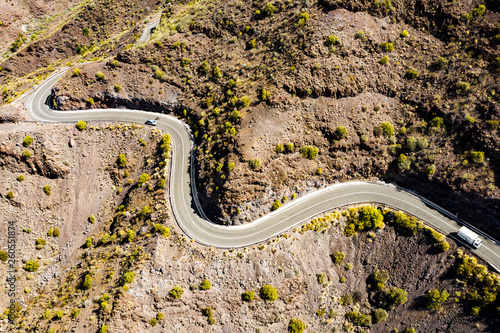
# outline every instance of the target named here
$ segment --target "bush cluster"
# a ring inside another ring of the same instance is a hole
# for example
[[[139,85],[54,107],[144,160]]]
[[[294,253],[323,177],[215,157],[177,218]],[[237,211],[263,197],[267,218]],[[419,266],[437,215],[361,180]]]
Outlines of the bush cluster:
[[[449,293],[445,290],[440,292],[439,290],[435,289],[433,290],[429,290],[426,294],[426,306],[429,310],[433,310],[439,308],[441,304],[445,302],[448,298],[449,297]]]
[[[335,252],[331,254],[331,258],[332,258],[334,264],[337,265],[341,265],[343,262],[346,256],[344,252]]]
[[[80,131],[84,131],[86,128],[86,122],[82,121],[80,121],[76,123],[75,127]]]
[[[37,260],[29,260],[31,261],[27,261],[23,267],[23,269],[29,272],[35,272],[39,269],[40,265]]]
[[[306,158],[312,160],[316,157],[319,151],[317,147],[311,146],[302,146],[299,151],[303,158]]]
[[[253,300],[255,296],[255,292],[253,291],[247,291],[242,294],[242,300],[246,302],[249,302]]]
[[[347,237],[354,235],[356,232],[366,230],[382,229],[386,226],[383,221],[384,218],[381,212],[375,207],[364,205],[366,206],[355,207],[349,208],[348,213],[348,217],[344,231],[344,235],[349,236]]]
[[[181,287],[177,286],[175,286],[169,293],[170,297],[174,299],[180,299],[184,291]]]
[[[419,224],[416,218],[412,216],[409,216],[402,212],[395,212],[394,215],[394,219],[393,221],[395,225],[395,228],[401,233],[405,235],[410,235],[408,236],[414,235],[418,232]]]

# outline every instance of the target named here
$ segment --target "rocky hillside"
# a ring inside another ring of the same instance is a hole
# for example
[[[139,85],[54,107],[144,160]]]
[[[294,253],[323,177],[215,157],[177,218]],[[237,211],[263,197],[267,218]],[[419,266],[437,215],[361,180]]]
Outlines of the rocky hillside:
[[[376,178],[394,182],[417,191],[491,234],[500,237],[499,192],[498,186],[500,109],[498,105],[500,22],[499,6],[495,1],[415,1],[411,0],[379,1],[233,2],[223,3],[208,0],[188,3],[175,3],[163,11],[161,23],[147,45],[121,51],[104,62],[72,67],[54,91],[56,104],[61,110],[121,106],[176,113],[191,125],[197,141],[198,182],[206,210],[221,223],[239,224],[269,211],[273,202],[336,181]]]

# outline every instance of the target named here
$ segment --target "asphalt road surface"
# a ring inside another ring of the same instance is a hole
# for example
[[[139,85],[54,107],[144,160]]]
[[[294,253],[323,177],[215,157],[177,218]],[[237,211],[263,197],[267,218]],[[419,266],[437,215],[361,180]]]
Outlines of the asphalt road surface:
[[[410,192],[390,184],[369,182],[349,182],[332,185],[286,203],[279,209],[253,222],[238,226],[223,226],[212,223],[205,215],[199,204],[194,181],[194,173],[190,166],[194,158],[193,141],[188,127],[175,117],[138,110],[118,109],[104,109],[77,111],[54,111],[48,107],[47,102],[52,87],[65,72],[64,70],[48,79],[22,101],[33,119],[42,122],[109,121],[140,123],[144,124],[147,118],[158,119],[158,128],[170,134],[172,141],[172,159],[170,180],[169,198],[177,223],[188,236],[205,245],[223,248],[238,248],[261,242],[281,233],[311,217],[339,206],[362,203],[372,203],[390,206],[410,214],[424,221],[428,224],[455,238],[461,222],[446,211],[429,201],[419,197]],[[483,245],[474,252],[489,262],[497,271],[500,266],[500,253],[498,243],[483,233]]]

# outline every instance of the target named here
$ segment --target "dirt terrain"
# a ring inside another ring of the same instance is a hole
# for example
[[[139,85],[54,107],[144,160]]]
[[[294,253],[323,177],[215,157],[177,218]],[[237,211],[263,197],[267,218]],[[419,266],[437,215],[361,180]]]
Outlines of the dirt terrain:
[[[17,269],[17,293],[20,306],[14,326],[8,323],[6,311],[0,325],[1,331],[39,329],[50,332],[95,332],[107,327],[109,332],[165,331],[180,332],[286,332],[291,317],[305,322],[307,332],[322,331],[347,331],[384,332],[414,328],[419,332],[494,332],[499,318],[487,307],[477,316],[471,316],[470,296],[478,287],[475,283],[467,284],[457,277],[458,255],[455,241],[447,239],[451,247],[444,253],[433,238],[421,228],[415,236],[408,236],[394,228],[392,213],[383,209],[385,228],[346,237],[343,233],[350,213],[328,212],[264,243],[246,248],[227,250],[208,248],[188,239],[172,220],[165,192],[160,184],[169,161],[158,157],[157,150],[160,135],[149,128],[116,124],[88,123],[86,130],[81,132],[69,125],[38,125],[25,123],[21,130],[18,125],[2,125],[1,183],[4,192],[12,190],[14,197],[1,196],[2,229],[7,229],[7,221],[15,221],[18,234],[18,248],[23,267],[33,259],[41,265],[35,272]],[[383,292],[375,289],[372,274],[377,270],[389,273],[383,289],[400,288],[407,293],[404,305],[384,306]],[[368,314],[383,307],[389,316],[383,322],[359,325],[346,318],[349,312]],[[436,310],[426,309],[425,295],[431,289],[446,290],[451,296]],[[276,288],[277,298],[273,301],[265,301],[258,292],[265,284]],[[152,176],[144,185],[137,185],[136,181],[143,172]],[[23,149],[32,151],[32,160],[17,159]],[[117,157],[120,152],[126,155],[126,167],[118,168]],[[249,302],[242,300],[242,293],[254,290],[255,298]],[[23,148],[23,141],[27,134],[35,138],[29,148]],[[175,300],[170,292],[177,286],[183,290],[181,297]],[[5,309],[9,300],[5,291],[0,298]],[[51,195],[47,196],[42,189],[45,184],[51,185]],[[339,263],[333,259],[339,251],[345,255]],[[57,237],[47,235],[47,230],[60,230]],[[35,239],[45,239],[46,243],[38,249]],[[203,314],[205,308],[212,308],[211,317]],[[16,180],[19,174],[26,176],[23,181]],[[206,278],[210,286],[201,287]],[[85,286],[88,275],[91,283]]]
[[[417,6],[413,1],[396,1],[378,5],[347,1],[274,4],[265,15],[265,3],[232,2],[218,7],[214,0],[190,4],[176,3],[163,12],[160,26],[147,46],[121,51],[117,56],[99,64],[78,66],[82,73],[75,75],[73,66],[54,91],[57,107],[63,110],[97,107],[126,107],[177,113],[191,125],[199,147],[197,156],[200,192],[205,196],[204,204],[214,220],[234,224],[243,223],[269,211],[273,202],[296,192],[301,193],[323,184],[352,179],[381,179],[394,182],[417,191],[496,237],[500,236],[498,173],[500,139],[498,133],[498,44],[496,37],[500,17],[497,4],[489,1],[481,13],[481,1],[449,3],[435,0]],[[299,150],[304,144],[318,147],[318,156],[311,160],[302,157]],[[293,150],[276,153],[276,146],[293,143]],[[379,127],[385,121],[395,128],[383,134]],[[260,167],[250,166],[250,160],[259,160]],[[382,44],[387,42],[392,44],[385,52]],[[344,135],[337,132],[338,126],[346,129]],[[95,78],[98,71],[106,76],[102,79]]]

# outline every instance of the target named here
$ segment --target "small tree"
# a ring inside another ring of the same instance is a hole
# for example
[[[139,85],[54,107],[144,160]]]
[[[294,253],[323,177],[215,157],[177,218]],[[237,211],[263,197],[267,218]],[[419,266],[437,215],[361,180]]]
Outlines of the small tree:
[[[390,306],[392,307],[397,305],[401,305],[407,302],[407,292],[399,288],[393,288],[384,292],[386,296]]]
[[[332,259],[334,264],[337,265],[341,265],[343,262],[345,258],[345,253],[343,252],[333,252],[331,256]]]
[[[277,290],[277,289],[270,285],[263,285],[265,286],[261,287],[260,292],[261,297],[265,300],[271,301],[275,301],[276,300],[278,295]]]
[[[306,326],[304,322],[300,320],[295,318],[291,318],[288,327],[288,331],[291,333],[301,333],[305,331]]]
[[[317,147],[311,146],[304,146],[300,148],[300,152],[302,156],[303,157],[312,160],[316,157],[319,151]]]
[[[374,323],[379,323],[386,320],[388,318],[388,314],[386,310],[379,308],[375,310],[374,309],[373,316]]]
[[[103,80],[105,78],[105,74],[100,71],[97,71],[95,75],[98,80]]]
[[[89,290],[92,286],[93,279],[92,278],[90,274],[86,274],[84,278],[83,285],[82,283],[82,288],[85,290]]]
[[[128,271],[123,274],[123,280],[122,278],[123,285],[132,283],[135,277],[135,273],[131,271]]]
[[[139,178],[137,184],[138,187],[140,187],[146,182],[149,180],[149,174],[145,173],[143,173]]]
[[[31,260],[29,261],[27,261],[23,267],[23,269],[29,272],[35,272],[39,269],[40,265],[38,262],[39,261]]]
[[[272,211],[274,211],[278,209],[282,206],[281,202],[276,200],[273,204],[271,208]]]
[[[52,195],[51,194],[51,187],[49,185],[45,185],[43,188],[44,193],[48,196]]]
[[[86,128],[86,122],[82,121],[80,121],[76,123],[76,128],[80,131],[84,131]]]
[[[253,300],[255,296],[255,292],[253,291],[247,291],[242,294],[242,300],[246,302],[249,302]]]
[[[177,286],[176,285],[169,293],[170,297],[172,297],[174,299],[180,299],[184,291],[181,287]]]
[[[23,141],[23,146],[27,148],[32,144],[33,140],[33,138],[31,136],[27,135]]]
[[[389,122],[383,122],[380,126],[381,130],[382,128],[382,133],[387,137],[392,137],[394,134],[394,126]]]

